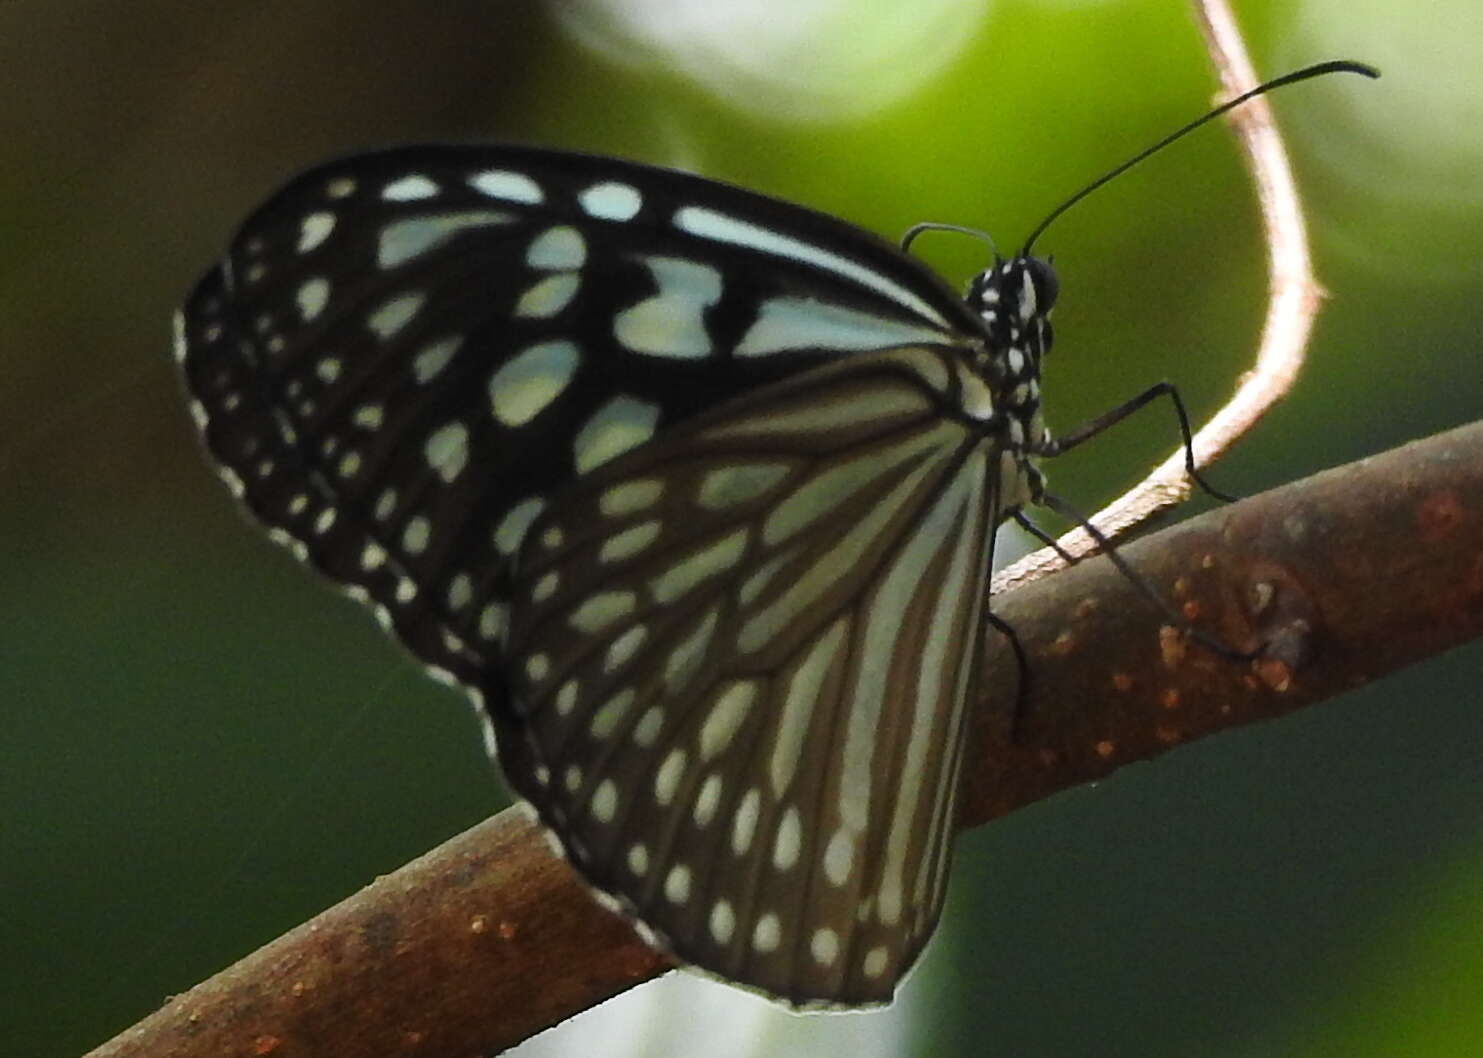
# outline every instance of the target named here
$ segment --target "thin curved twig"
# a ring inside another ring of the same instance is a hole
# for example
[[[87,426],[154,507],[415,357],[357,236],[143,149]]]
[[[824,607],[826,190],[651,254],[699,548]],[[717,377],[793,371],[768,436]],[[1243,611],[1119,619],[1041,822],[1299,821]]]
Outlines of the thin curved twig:
[[[1289,392],[1302,365],[1307,343],[1323,293],[1313,274],[1305,226],[1291,168],[1266,99],[1258,97],[1229,115],[1257,192],[1268,259],[1269,303],[1253,369],[1243,377],[1231,398],[1193,437],[1194,462],[1198,469],[1211,465]],[[1193,489],[1182,448],[1171,454],[1141,482],[1090,519],[1108,539],[1115,539],[1159,512],[1183,502]],[[1195,13],[1224,93],[1230,98],[1257,86],[1258,79],[1226,0],[1194,0]],[[1064,568],[1069,562],[1050,547],[1025,556],[996,575],[992,590],[995,595]],[[1089,533],[1076,528],[1057,541],[1059,548],[1075,560],[1097,549]]]

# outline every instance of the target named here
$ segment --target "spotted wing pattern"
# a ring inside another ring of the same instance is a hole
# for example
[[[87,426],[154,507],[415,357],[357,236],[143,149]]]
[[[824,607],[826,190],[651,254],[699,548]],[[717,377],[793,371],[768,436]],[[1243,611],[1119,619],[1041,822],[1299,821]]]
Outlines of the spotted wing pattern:
[[[885,1002],[936,924],[945,887],[962,732],[997,509],[989,462],[994,446],[971,424],[943,415],[958,381],[951,358],[915,349],[846,361],[755,392],[685,424],[567,489],[535,523],[517,564],[509,648],[515,664],[491,693],[512,703],[500,731],[507,774],[546,819],[579,869],[686,961],[792,1001]]]
[[[1043,263],[1015,259],[978,278],[967,305],[910,256],[839,220],[718,183],[616,160],[523,148],[411,147],[331,163],[297,178],[249,217],[220,263],[194,289],[177,321],[176,348],[194,417],[222,478],[276,539],[359,599],[439,677],[471,693],[511,784],[532,802],[584,877],[683,960],[793,1004],[885,1001],[930,934],[941,908],[964,719],[993,529],[1005,510],[1024,501],[1038,422],[1038,372],[1053,284]]]
[[[532,149],[430,146],[405,148],[328,164],[296,179],[247,219],[221,264],[201,281],[178,318],[176,344],[198,426],[228,485],[281,542],[375,607],[379,618],[440,675],[472,687],[497,655],[508,560],[554,487],[721,400],[834,358],[910,342],[949,343],[973,317],[935,275],[885,243],[828,216],[688,175],[609,159]]]

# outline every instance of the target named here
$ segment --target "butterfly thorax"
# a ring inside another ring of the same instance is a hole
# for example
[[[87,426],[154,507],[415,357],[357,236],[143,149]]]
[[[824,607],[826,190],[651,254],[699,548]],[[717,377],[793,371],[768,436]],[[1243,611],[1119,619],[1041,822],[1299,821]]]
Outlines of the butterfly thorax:
[[[1044,480],[1033,458],[1051,441],[1040,411],[1040,380],[1042,360],[1054,337],[1049,317],[1059,288],[1056,274],[1048,261],[1027,255],[998,261],[971,281],[966,297],[967,304],[983,321],[987,337],[978,369],[991,388],[1002,431],[1007,472],[1012,459],[1012,471],[1004,476],[1019,479],[1006,500],[1030,501],[1039,496]]]

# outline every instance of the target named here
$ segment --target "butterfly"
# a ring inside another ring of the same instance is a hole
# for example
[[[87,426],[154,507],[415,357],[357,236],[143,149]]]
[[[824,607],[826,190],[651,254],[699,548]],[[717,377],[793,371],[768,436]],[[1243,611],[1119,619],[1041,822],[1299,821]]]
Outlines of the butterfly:
[[[1057,285],[1050,265],[1031,256],[1000,261],[973,281],[966,301],[898,248],[832,217],[692,175],[605,158],[520,147],[418,146],[336,161],[298,177],[254,213],[178,314],[176,348],[195,420],[225,482],[274,538],[364,603],[436,676],[469,692],[510,786],[534,807],[580,875],[684,963],[797,1005],[887,1002],[937,925],[946,886],[967,713],[975,688],[995,527],[1043,490],[1036,459],[1052,445],[1040,414],[1039,377]]]
[[[223,480],[275,539],[362,602],[437,677],[466,691],[510,787],[531,805],[588,886],[683,963],[798,1007],[887,1003],[935,930],[946,891],[968,711],[977,693],[995,529],[1036,502],[1058,509],[1038,465],[1163,394],[1175,398],[1193,474],[1185,412],[1167,383],[1056,439],[1041,418],[1040,378],[1059,284],[1050,263],[1025,251],[993,262],[960,296],[909,253],[839,219],[709,179],[611,158],[517,146],[410,146],[333,161],[294,179],[250,216],[176,316],[176,351],[194,419]],[[1038,229],[1116,173],[1260,91],[1330,71],[1375,72],[1361,64],[1331,61],[1274,80],[1213,110],[1069,198]]]

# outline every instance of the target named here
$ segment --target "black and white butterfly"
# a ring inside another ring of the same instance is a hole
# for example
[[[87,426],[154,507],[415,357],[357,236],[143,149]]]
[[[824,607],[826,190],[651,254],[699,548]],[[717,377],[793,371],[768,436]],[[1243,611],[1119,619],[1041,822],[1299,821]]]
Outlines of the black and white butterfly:
[[[1052,449],[1039,412],[1039,376],[1056,284],[1048,264],[1030,257],[1001,262],[975,280],[966,303],[912,257],[862,231],[822,214],[690,175],[603,158],[518,147],[411,147],[332,163],[298,178],[255,213],[190,298],[178,322],[178,351],[196,420],[226,482],[278,540],[364,601],[433,672],[473,694],[510,785],[537,809],[579,872],[686,962],[792,1002],[885,1002],[934,930],[946,887],[966,711],[973,698],[994,528],[1041,490],[1035,457]]]
[[[792,1004],[862,1005],[887,1001],[934,931],[945,895],[968,708],[975,698],[995,528],[1045,495],[1037,460],[1060,452],[1168,387],[1156,387],[1087,428],[1052,441],[1041,418],[1039,380],[1058,283],[1048,263],[1026,253],[994,263],[959,297],[915,258],[863,231],[820,213],[691,175],[616,160],[533,148],[422,146],[333,161],[296,179],[247,219],[221,263],[198,284],[177,321],[177,351],[196,421],[225,481],[276,539],[360,599],[432,672],[471,694],[508,781],[537,811],[581,876],[682,961]]]

